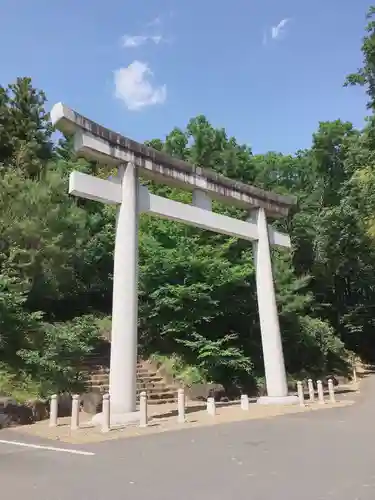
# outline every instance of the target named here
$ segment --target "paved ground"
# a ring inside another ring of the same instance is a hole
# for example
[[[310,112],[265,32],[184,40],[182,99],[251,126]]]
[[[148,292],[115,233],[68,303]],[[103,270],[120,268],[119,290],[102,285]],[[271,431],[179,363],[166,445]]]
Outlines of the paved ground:
[[[329,410],[288,415],[269,420],[254,420],[152,435],[132,439],[118,440],[82,446],[46,441],[10,431],[0,431],[0,496],[6,498],[37,500],[101,500],[107,498],[114,500],[128,498],[132,500],[228,500],[232,498],[253,498],[258,500],[371,500],[375,499],[375,449],[373,437],[375,432],[375,376],[365,382],[354,406]],[[17,438],[21,441],[21,435],[23,442],[59,447],[69,452],[23,447],[3,442]],[[70,454],[71,449],[78,451],[82,450],[95,455]]]
[[[353,398],[357,385],[356,384],[345,387],[341,387],[340,395],[336,392],[337,402],[332,404],[326,394],[326,405],[321,405],[317,400],[313,403],[308,402],[304,408],[297,405],[282,406],[278,405],[261,405],[255,404],[256,400],[251,404],[248,411],[241,410],[239,401],[228,403],[217,403],[216,415],[213,417],[207,413],[205,404],[190,402],[186,410],[186,424],[179,424],[177,418],[176,404],[149,406],[148,411],[150,419],[149,424],[145,429],[136,425],[124,427],[114,428],[108,433],[101,432],[100,426],[95,426],[91,423],[92,415],[80,413],[80,426],[78,430],[70,431],[71,417],[59,418],[57,427],[50,428],[48,420],[41,421],[33,424],[12,428],[12,432],[18,435],[13,439],[18,439],[20,433],[39,438],[69,443],[73,445],[96,443],[116,439],[121,439],[158,433],[170,432],[205,426],[220,425],[224,423],[235,422],[246,420],[272,418],[287,414],[316,411],[326,411],[333,407],[350,405],[354,403]]]

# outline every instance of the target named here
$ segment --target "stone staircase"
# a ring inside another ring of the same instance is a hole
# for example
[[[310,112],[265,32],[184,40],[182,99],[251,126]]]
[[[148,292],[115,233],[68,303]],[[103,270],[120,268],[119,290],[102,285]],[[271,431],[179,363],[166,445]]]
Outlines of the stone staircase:
[[[147,391],[149,404],[161,404],[175,402],[177,399],[177,393],[178,387],[173,384],[168,383],[156,367],[150,361],[139,361],[137,365],[137,400],[141,391]],[[86,364],[86,368],[89,373],[89,385],[88,390],[102,393],[108,391],[109,383],[109,360],[98,357],[92,357]]]

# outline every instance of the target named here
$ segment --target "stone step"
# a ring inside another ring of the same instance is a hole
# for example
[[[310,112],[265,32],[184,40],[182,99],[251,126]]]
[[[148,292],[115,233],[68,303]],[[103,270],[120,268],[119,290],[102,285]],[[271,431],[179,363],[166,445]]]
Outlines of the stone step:
[[[178,400],[166,399],[162,399],[158,400],[152,400],[148,401],[148,404],[153,406],[156,405],[169,404],[174,403]]]
[[[144,390],[165,390],[167,387],[169,391],[171,388],[162,382],[150,383],[146,383],[142,381],[137,381],[137,388]]]
[[[137,378],[137,384],[141,384],[143,386],[151,386],[155,387],[163,385],[165,386],[166,385],[161,377],[154,375],[156,376],[138,377]],[[101,383],[109,380],[109,378],[107,374],[101,374],[96,373],[91,375],[90,379],[91,383]]]
[[[96,366],[97,367],[101,367],[105,368],[109,370],[109,367],[107,362],[103,362],[103,358],[97,357],[99,358],[92,358],[84,363],[84,366],[92,367]],[[150,371],[150,367],[145,366],[143,363],[138,363],[137,366],[137,370],[142,371]]]
[[[156,375],[146,375],[138,378],[141,380],[145,383],[151,383],[162,382],[163,380],[164,379],[160,376],[155,374]]]
[[[94,368],[96,367],[92,368],[86,369],[89,374],[91,377],[96,375],[109,376],[109,369],[103,368]]]
[[[168,392],[166,391],[167,392],[152,393],[148,393],[148,403],[151,404],[160,404],[176,402],[177,401],[177,397],[175,393]],[[101,389],[103,392],[107,392],[109,388],[106,386],[96,387],[96,386],[92,388],[97,390]],[[139,395],[141,391],[137,391],[137,400],[139,399]]]
[[[91,358],[93,359],[86,360],[83,364],[84,366],[89,367],[109,367],[109,364],[107,360],[103,360],[103,358]]]
[[[90,377],[90,380],[93,380],[106,379],[104,378],[109,379],[108,374],[100,373],[94,372],[96,373],[92,373]]]
[[[155,404],[170,403],[177,400],[177,388],[166,383],[162,377],[147,363],[137,362],[137,399],[139,399],[139,394],[143,391],[147,392],[149,404]],[[93,356],[86,364],[87,370],[90,374],[89,378],[90,382],[90,386],[92,390],[98,390],[103,393],[108,391],[109,387],[109,368],[107,363],[107,359],[99,356]]]
[[[150,397],[154,397],[156,398],[166,394],[171,395],[174,397],[177,397],[177,395],[166,387],[164,390],[157,389],[157,390],[148,389],[148,390],[141,389],[137,389],[137,394],[139,394],[142,392],[146,392],[149,398]]]
[[[137,396],[144,391],[148,394],[148,398],[155,399],[165,398],[166,399],[177,399],[177,393],[173,392],[168,387],[153,389],[155,388],[150,388],[146,389],[141,387],[137,387]],[[108,383],[106,384],[96,384],[91,386],[92,389],[100,390],[104,392],[108,391],[109,387]]]
[[[91,390],[94,391],[98,391],[98,390],[103,393],[104,393],[108,392],[109,388],[108,382],[105,384],[92,384],[90,387]]]
[[[175,394],[175,397],[177,394],[177,390],[175,391],[169,387],[165,385],[163,385],[156,387],[149,386],[137,384],[136,389],[138,393],[145,391],[149,394],[155,394],[166,393],[166,392]],[[94,389],[107,390],[109,386],[108,380],[104,381],[96,381],[90,384],[89,388]]]
[[[108,377],[103,377],[93,376],[95,377],[91,377],[90,381],[90,385],[105,385],[109,383]]]
[[[149,370],[145,368],[137,368],[137,375],[141,377],[144,376],[152,375],[156,375],[158,374],[154,371]]]
[[[137,372],[137,376],[138,378],[149,377],[159,377],[159,376],[156,372],[145,369],[138,369]],[[95,369],[94,370],[92,366],[91,368],[91,372],[92,370],[93,375],[109,375],[110,371],[109,368],[105,367],[95,367]]]
[[[154,393],[148,394],[148,400],[161,400],[159,399],[172,401],[176,400],[176,396],[174,393],[164,392],[162,393],[158,393],[152,394]],[[139,393],[136,395],[139,396]]]

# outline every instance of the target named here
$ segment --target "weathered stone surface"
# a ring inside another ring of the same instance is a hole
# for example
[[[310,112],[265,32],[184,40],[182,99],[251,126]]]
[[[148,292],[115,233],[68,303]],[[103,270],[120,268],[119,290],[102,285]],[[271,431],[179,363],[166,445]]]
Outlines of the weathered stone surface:
[[[6,410],[7,406],[15,401],[10,398],[2,396],[1,396],[0,397],[0,429],[6,427],[8,427],[11,423],[11,417]]]
[[[31,408],[24,404],[20,404],[12,398],[8,397],[2,397],[0,400],[0,415],[3,415],[0,419],[2,422],[2,426],[7,426],[16,424],[21,425],[29,424],[33,422],[33,413]]]
[[[221,384],[195,384],[188,390],[190,400],[203,401],[207,400],[207,398],[212,397],[217,401],[224,401],[228,400],[226,392],[224,388]]]
[[[24,404],[26,404],[26,406],[30,408],[32,412],[33,420],[35,422],[47,419],[49,416],[49,403],[45,401],[35,400],[31,400]]]
[[[0,429],[7,427],[11,424],[11,419],[9,415],[2,412],[2,410],[0,410]]]
[[[284,196],[230,179],[212,170],[192,165],[180,159],[175,158],[123,136],[104,127],[83,116],[64,105],[60,103],[54,106],[51,112],[51,118],[54,125],[64,133],[76,134],[75,147],[78,154],[87,158],[117,165],[128,161],[133,163],[139,170],[142,175],[157,182],[192,190],[198,188],[208,193],[213,198],[249,209],[262,206],[270,215],[277,217],[287,215],[290,207],[296,204],[296,198],[291,196]],[[92,138],[96,139],[97,147],[93,147]]]
[[[349,381],[347,377],[331,375],[328,375],[322,379],[323,385],[324,387],[328,387],[328,380],[332,380],[334,386],[343,385],[348,383]]]
[[[16,400],[8,396],[0,396],[0,411],[3,410],[9,406],[7,405],[16,404],[17,404]]]
[[[83,410],[85,413],[92,414],[96,414],[101,412],[102,410],[102,394],[98,391],[91,391],[93,392],[89,392],[82,395],[82,400]]]
[[[151,405],[177,401],[177,392],[180,385],[160,366],[150,361],[140,361],[137,366],[137,398],[141,391],[146,391],[148,396],[148,404]],[[98,352],[85,363],[85,368],[88,374],[88,393],[95,392],[102,394],[108,392],[109,386],[109,358],[104,350],[103,358]],[[90,408],[96,404],[95,399],[91,403],[91,400],[97,396],[93,396],[87,397],[86,395],[81,399],[85,399],[85,407]],[[93,413],[90,409],[89,413]]]
[[[62,393],[62,394],[58,396],[58,417],[64,417],[69,416],[71,415],[72,405],[72,399],[71,394],[67,393]]]

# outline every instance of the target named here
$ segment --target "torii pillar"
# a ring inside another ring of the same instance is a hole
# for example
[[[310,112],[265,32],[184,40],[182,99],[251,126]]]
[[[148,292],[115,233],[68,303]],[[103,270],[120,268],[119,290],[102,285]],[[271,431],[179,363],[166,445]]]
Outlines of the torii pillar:
[[[119,168],[119,179],[121,183],[122,201],[118,207],[116,227],[114,258],[111,342],[111,352],[109,384],[110,388],[112,421],[119,423],[125,423],[132,419],[139,420],[136,411],[137,344],[138,316],[138,176],[134,164],[129,163]]]
[[[260,326],[267,392],[267,396],[258,398],[258,403],[263,404],[282,404],[295,402],[288,395],[287,379],[282,344],[273,275],[271,253],[267,220],[266,214],[264,208],[258,208],[254,213],[252,219],[256,222],[258,231],[258,239],[253,242],[253,255],[256,273],[256,279],[257,297]]]

